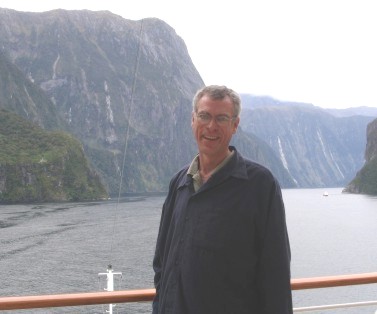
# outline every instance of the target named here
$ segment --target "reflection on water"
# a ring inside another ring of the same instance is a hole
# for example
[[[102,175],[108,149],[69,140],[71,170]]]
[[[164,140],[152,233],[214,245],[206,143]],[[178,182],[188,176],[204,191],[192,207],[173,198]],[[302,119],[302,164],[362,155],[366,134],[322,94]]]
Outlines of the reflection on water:
[[[0,290],[1,296],[46,294],[99,291],[104,289],[106,283],[104,278],[99,278],[98,273],[106,272],[107,264],[112,264],[115,272],[123,272],[123,278],[115,281],[116,290],[149,288],[153,287],[152,259],[164,196],[121,199],[118,205],[115,201],[83,203],[71,203],[32,205],[9,205],[0,207],[0,239],[1,243],[0,264],[2,283]],[[322,189],[283,190],[292,252],[292,278],[346,274],[377,271],[377,238],[375,234],[377,219],[377,198],[339,193],[341,189],[326,189],[330,196],[324,197]],[[377,293],[377,285],[360,286],[302,291],[294,291],[294,306],[303,306],[369,300],[374,300]],[[17,311],[21,313],[105,313],[107,306],[90,306],[84,307],[31,310]],[[138,303],[136,304],[119,304],[116,310],[120,313],[151,313],[151,303]],[[376,307],[333,310],[324,313],[374,313]]]

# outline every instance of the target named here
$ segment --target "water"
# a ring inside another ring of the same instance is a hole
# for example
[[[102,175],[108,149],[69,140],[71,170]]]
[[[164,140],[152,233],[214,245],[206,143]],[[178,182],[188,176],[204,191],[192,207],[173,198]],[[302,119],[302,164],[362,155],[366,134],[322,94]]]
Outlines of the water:
[[[287,221],[291,243],[292,257],[292,278],[296,278],[352,274],[377,271],[377,197],[347,194],[342,194],[340,189],[328,189],[329,196],[323,196],[324,189],[305,189],[303,190],[284,190],[283,193],[286,207]],[[377,300],[377,284],[347,287],[294,291],[294,307],[355,302]],[[339,313],[356,314],[367,313],[374,314],[377,309],[377,306],[324,311],[315,313]]]
[[[122,279],[117,277],[115,281],[115,289],[140,289],[153,287],[152,259],[164,197],[150,197],[143,199],[124,199],[118,204],[111,202],[0,206],[0,239],[1,243],[0,260],[1,281],[0,296],[51,294],[102,291],[106,284],[104,277],[98,277],[98,273],[106,272],[107,265],[112,263],[114,271],[123,273]],[[359,195],[341,194],[341,189],[328,189],[329,197],[323,197],[324,189],[283,190],[292,254],[292,278],[360,273],[377,271],[377,198]],[[377,295],[377,285],[360,286],[294,291],[294,307],[313,305],[375,300]],[[104,313],[108,306],[92,306],[49,309],[8,311],[1,313]],[[133,304],[119,304],[113,313],[147,314],[151,312],[151,303],[137,303]],[[377,307],[365,307],[327,311],[322,313],[374,314]]]
[[[115,290],[126,289],[153,288],[153,280],[152,261],[163,199],[162,197],[152,197],[141,201],[133,202],[122,201],[118,206],[113,202],[91,203],[57,204],[0,206],[0,238],[1,244],[0,263],[1,279],[0,296],[48,294],[102,291],[107,283],[104,277],[98,278],[98,273],[106,272],[108,264],[113,264],[114,271],[123,273],[123,280],[115,279]],[[21,313],[102,313],[102,306],[90,306],[86,307],[78,307],[17,311]],[[118,313],[150,313],[150,303],[130,305],[118,304]]]

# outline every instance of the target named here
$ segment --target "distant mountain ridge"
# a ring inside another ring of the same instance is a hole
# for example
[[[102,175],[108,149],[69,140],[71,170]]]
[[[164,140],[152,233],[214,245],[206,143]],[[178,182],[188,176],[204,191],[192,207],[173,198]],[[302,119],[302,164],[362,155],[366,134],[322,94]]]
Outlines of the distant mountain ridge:
[[[285,167],[299,187],[322,187],[343,186],[349,182],[364,163],[363,151],[366,144],[365,129],[373,117],[365,116],[337,117],[323,109],[310,104],[279,101],[270,97],[259,97],[248,95],[242,95],[244,107],[241,117],[241,125],[244,130],[251,133],[264,140],[282,160]]]
[[[348,117],[357,115],[364,116],[377,117],[377,108],[373,107],[361,106],[360,107],[341,109],[324,109],[328,112],[337,117]]]
[[[287,106],[291,106],[305,108],[309,107],[324,111],[331,114],[336,117],[348,117],[360,115],[361,116],[373,117],[377,117],[377,107],[373,107],[363,106],[341,109],[329,108],[322,108],[314,105],[310,103],[306,103],[289,101],[284,101],[274,98],[270,96],[263,96],[243,93],[241,94],[243,102],[243,108],[253,110],[262,107],[267,107],[280,106],[278,107]]]

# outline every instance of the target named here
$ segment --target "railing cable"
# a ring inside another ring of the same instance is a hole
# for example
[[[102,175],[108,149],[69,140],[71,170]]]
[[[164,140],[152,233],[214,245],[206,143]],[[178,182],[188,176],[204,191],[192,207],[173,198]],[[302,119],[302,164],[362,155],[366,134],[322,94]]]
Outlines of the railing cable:
[[[334,309],[341,308],[348,308],[353,307],[368,306],[377,305],[377,300],[375,301],[371,301],[355,302],[351,303],[335,304],[328,305],[312,306],[306,307],[294,308],[293,311],[294,313],[305,312]]]

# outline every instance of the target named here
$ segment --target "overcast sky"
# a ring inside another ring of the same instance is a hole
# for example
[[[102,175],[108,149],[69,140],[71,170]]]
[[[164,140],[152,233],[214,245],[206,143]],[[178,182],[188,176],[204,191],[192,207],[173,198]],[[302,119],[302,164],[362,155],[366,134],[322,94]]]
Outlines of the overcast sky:
[[[281,100],[306,102],[325,108],[344,108],[360,106],[377,107],[377,2],[373,0],[239,0],[228,1],[194,0],[189,1],[169,0],[108,0],[104,1],[58,0],[0,0],[0,8],[11,8],[21,11],[45,11],[58,8],[71,9],[108,10],[127,19],[136,20],[148,17],[157,17],[168,23],[185,42],[193,62],[206,84],[224,84],[239,92],[257,95],[268,95]]]

